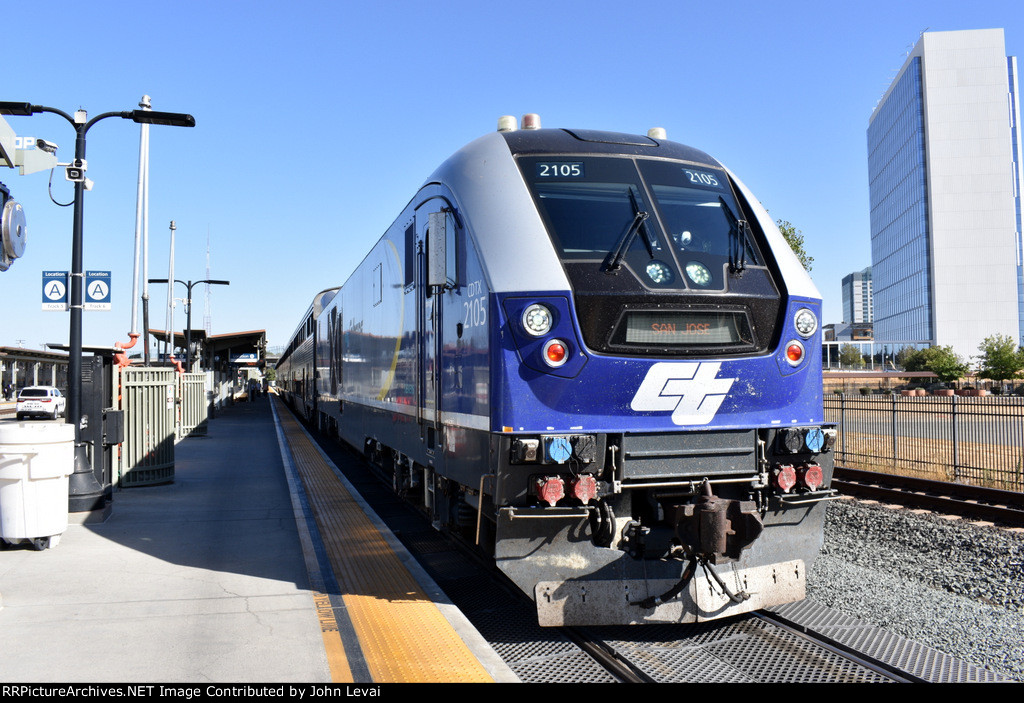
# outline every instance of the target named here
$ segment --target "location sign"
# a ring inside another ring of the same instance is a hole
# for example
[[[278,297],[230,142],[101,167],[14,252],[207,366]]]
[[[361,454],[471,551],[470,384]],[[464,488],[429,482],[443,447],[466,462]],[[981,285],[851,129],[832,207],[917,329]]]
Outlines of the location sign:
[[[86,271],[85,280],[85,293],[84,310],[111,310],[111,276],[110,271]]]
[[[42,271],[42,311],[67,311],[69,295],[68,288],[68,271]]]

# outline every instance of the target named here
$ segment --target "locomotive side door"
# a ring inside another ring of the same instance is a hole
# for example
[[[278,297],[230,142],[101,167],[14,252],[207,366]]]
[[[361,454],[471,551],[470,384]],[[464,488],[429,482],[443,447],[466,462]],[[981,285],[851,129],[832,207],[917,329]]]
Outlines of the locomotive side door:
[[[417,228],[422,234],[421,264],[419,268],[423,285],[419,286],[418,322],[420,353],[420,415],[421,429],[429,453],[442,444],[440,418],[443,347],[442,322],[444,293],[456,286],[456,224],[451,208],[443,199],[438,198],[425,202],[417,212]]]
[[[440,320],[441,307],[437,289],[431,285],[430,260],[432,235],[431,228],[431,211],[435,208],[421,207],[417,214],[418,245],[416,249],[418,283],[417,287],[418,373],[418,413],[422,439],[426,442],[427,451],[432,453],[437,443],[438,423],[438,395]]]

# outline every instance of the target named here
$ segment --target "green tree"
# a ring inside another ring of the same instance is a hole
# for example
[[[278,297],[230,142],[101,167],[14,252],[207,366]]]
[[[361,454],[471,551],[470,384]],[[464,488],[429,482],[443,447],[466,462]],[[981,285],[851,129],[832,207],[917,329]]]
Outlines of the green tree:
[[[911,370],[927,370],[935,374],[940,382],[949,383],[957,381],[969,372],[969,366],[964,359],[955,353],[951,346],[941,346],[928,348],[918,351],[912,358],[914,362],[921,362],[921,369],[907,369]]]
[[[863,366],[864,362],[863,356],[860,350],[856,345],[850,344],[843,344],[839,350],[839,360],[842,366],[849,367],[858,367]]]
[[[996,334],[985,338],[978,348],[982,352],[979,358],[979,376],[1001,382],[1016,377],[1024,367],[1024,353],[1017,345],[1013,338],[1007,335]]]
[[[904,370],[915,372],[924,371],[928,370],[927,365],[928,357],[926,353],[926,349],[912,350],[903,357],[902,364]]]
[[[917,370],[908,368],[907,367],[908,360],[912,359],[918,350],[910,346],[904,346],[896,353],[895,360],[896,365],[897,365],[905,370]]]
[[[811,270],[814,259],[806,252],[804,244],[804,238],[801,231],[796,229],[790,222],[779,219],[776,223],[780,231],[804,267],[807,271]]]

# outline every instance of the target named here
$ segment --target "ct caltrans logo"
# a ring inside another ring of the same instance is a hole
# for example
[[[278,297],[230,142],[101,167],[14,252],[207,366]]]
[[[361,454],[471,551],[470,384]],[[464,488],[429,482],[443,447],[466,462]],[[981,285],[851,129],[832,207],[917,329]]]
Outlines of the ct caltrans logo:
[[[675,425],[705,425],[712,421],[736,378],[717,378],[721,362],[698,362],[680,363],[662,362],[652,365],[631,402],[631,408],[636,411],[672,411],[671,420]]]

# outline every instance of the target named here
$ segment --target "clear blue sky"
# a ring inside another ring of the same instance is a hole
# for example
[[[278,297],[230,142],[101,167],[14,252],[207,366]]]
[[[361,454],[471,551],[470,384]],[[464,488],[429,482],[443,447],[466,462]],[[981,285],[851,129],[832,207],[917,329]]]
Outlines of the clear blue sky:
[[[0,0],[4,34],[0,99],[97,113],[134,109],[143,93],[152,96],[154,109],[192,113],[196,128],[151,127],[150,278],[167,277],[169,221],[176,220],[176,279],[205,279],[209,236],[211,277],[232,282],[211,290],[213,334],[265,328],[270,345],[284,345],[316,291],[342,283],[435,167],[462,145],[495,128],[499,115],[538,112],[545,127],[577,127],[643,133],[652,125],[667,128],[669,138],[707,151],[738,173],[776,219],[788,220],[801,230],[814,261],[812,274],[825,299],[825,322],[840,322],[840,278],[870,264],[866,131],[869,115],[922,31],[1004,28],[1008,54],[1024,58],[1024,3],[1019,0],[842,2],[625,2],[621,0],[486,2],[215,1],[160,3],[100,0],[84,3]],[[90,346],[128,339],[140,127],[116,118],[99,122],[88,132],[88,173],[96,187],[85,195],[85,268],[113,271],[114,311],[85,313],[84,342]],[[44,342],[68,342],[68,314],[41,311],[41,271],[70,269],[72,213],[47,197],[48,172],[24,176],[3,168],[0,177],[25,208],[29,234],[25,256],[0,276],[0,345],[38,347]],[[17,133],[56,141],[61,162],[74,156],[74,133],[60,117],[45,115],[5,118]],[[167,288],[151,285],[151,325],[164,327]],[[192,326],[203,326],[205,287],[196,286]],[[72,186],[57,172],[53,188],[56,200],[70,201]],[[184,310],[178,304],[174,326],[184,329]]]

